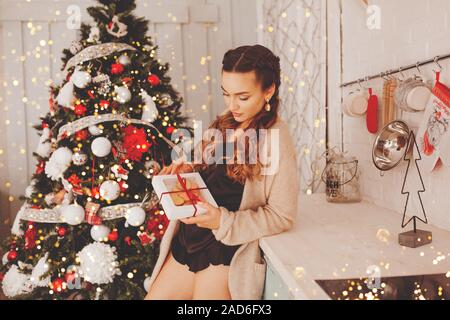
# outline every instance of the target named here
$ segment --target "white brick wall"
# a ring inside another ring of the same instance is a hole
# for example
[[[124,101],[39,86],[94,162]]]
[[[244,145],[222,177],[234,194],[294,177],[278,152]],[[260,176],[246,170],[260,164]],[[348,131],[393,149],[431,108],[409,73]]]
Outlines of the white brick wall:
[[[361,0],[342,0],[343,17],[342,50],[343,73],[342,78],[344,82],[378,73],[439,55],[450,53],[450,0],[372,0],[371,4],[378,5],[381,9],[381,30],[369,30],[366,26],[367,14]],[[359,158],[362,170],[361,186],[365,199],[382,206],[403,212],[405,197],[400,193],[406,166],[406,162],[381,177],[372,162],[371,151],[375,136],[367,132],[365,118],[352,118],[343,116],[343,145],[345,150]],[[432,173],[422,172],[426,190],[422,197],[430,223],[450,231],[450,168],[443,168]],[[412,128],[417,129],[424,113],[413,114],[398,111],[398,117],[406,121]],[[440,62],[445,67],[440,81],[450,85],[450,60]],[[381,99],[382,80],[374,80],[369,83]],[[423,75],[430,78],[434,78],[433,70],[436,66],[431,65],[421,68]],[[342,93],[345,97],[351,88],[347,88]],[[405,76],[414,74],[414,70],[409,72],[404,72]],[[332,90],[338,90],[335,85],[330,84]],[[331,121],[341,121],[337,117]],[[330,102],[331,107],[338,105]]]

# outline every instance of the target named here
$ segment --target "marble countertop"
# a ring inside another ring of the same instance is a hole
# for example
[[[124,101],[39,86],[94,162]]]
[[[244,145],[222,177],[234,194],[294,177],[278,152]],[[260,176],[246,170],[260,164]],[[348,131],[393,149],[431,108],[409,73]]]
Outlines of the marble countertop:
[[[433,243],[414,249],[398,245],[398,234],[412,229],[412,223],[404,229],[401,228],[402,215],[397,212],[386,209],[367,202],[351,204],[335,204],[327,202],[324,194],[300,195],[298,216],[295,226],[290,230],[281,234],[261,239],[260,246],[264,252],[268,261],[279,274],[295,299],[329,299],[329,297],[314,280],[359,278],[368,276],[368,271],[375,266],[379,267],[381,277],[445,273],[450,272],[450,232],[433,226],[418,223],[417,228],[433,232]]]

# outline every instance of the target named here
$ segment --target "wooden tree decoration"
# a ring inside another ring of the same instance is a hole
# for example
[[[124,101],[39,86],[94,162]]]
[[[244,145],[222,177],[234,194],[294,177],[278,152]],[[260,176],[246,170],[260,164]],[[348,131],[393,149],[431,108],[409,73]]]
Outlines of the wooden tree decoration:
[[[426,192],[425,188],[419,167],[417,162],[422,159],[419,148],[416,141],[415,134],[411,131],[408,139],[409,145],[408,151],[405,152],[404,159],[408,164],[404,179],[401,193],[407,195],[402,222],[402,228],[405,228],[413,220],[413,230],[399,234],[399,242],[401,245],[413,248],[419,247],[432,242],[432,232],[417,229],[416,224],[418,220],[426,224],[428,223],[425,210],[422,202],[421,193]],[[411,183],[407,183],[412,175],[410,171],[411,165],[411,160],[414,160],[414,165],[412,168],[417,174],[420,179],[420,187],[414,190],[415,192],[411,190]],[[414,208],[415,201],[410,201],[412,197],[411,196],[417,197],[418,203],[420,203],[420,211],[419,216],[415,214],[407,221],[405,222],[407,212],[411,212],[412,208]]]

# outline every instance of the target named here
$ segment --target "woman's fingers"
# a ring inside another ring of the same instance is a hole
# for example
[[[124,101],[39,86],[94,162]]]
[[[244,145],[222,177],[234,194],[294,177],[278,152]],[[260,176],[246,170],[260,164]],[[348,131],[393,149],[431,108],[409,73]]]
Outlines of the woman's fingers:
[[[160,172],[159,174],[161,175],[165,175],[170,174],[173,165],[171,165],[167,166],[163,167],[163,168]]]
[[[158,173],[161,175],[173,175],[179,173],[192,172],[191,166],[190,166],[185,163],[181,162],[179,163],[173,162],[171,165],[163,167],[163,169]]]
[[[211,208],[216,208],[214,207],[209,203],[205,201],[202,201],[198,203],[199,205],[207,210],[208,213]]]
[[[209,218],[207,216],[203,215],[199,215],[199,216],[185,218],[180,220],[186,224],[193,224],[202,223],[208,221]]]
[[[171,165],[171,169],[170,174],[174,174],[179,173],[179,170],[182,164],[174,163]]]

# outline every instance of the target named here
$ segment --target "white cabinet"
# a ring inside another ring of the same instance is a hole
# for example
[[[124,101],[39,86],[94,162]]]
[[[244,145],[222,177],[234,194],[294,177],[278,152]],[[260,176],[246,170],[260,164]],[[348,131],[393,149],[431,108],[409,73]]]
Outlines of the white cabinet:
[[[265,260],[267,261],[267,265],[265,285],[264,294],[264,300],[289,300],[293,298],[289,291],[288,286],[284,282],[278,272],[273,266],[266,255]]]
[[[356,279],[368,277],[370,270],[378,270],[381,278],[413,275],[446,274],[450,268],[450,259],[436,259],[450,252],[450,232],[431,225],[421,225],[421,229],[433,232],[433,243],[416,249],[404,247],[398,244],[398,234],[405,231],[401,228],[402,214],[367,202],[348,204],[334,204],[326,202],[324,193],[309,196],[300,196],[299,202],[300,206],[295,226],[287,232],[260,239],[260,245],[267,263],[267,268],[264,298],[268,300],[279,299],[331,299],[315,280]]]

